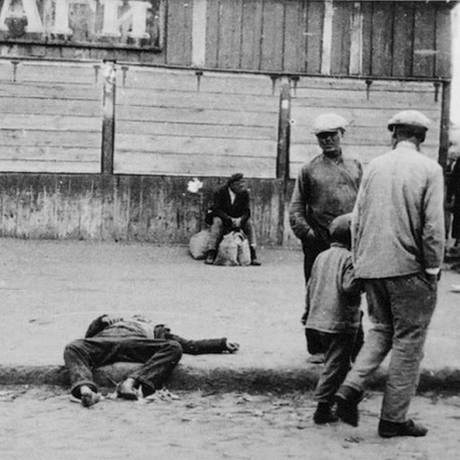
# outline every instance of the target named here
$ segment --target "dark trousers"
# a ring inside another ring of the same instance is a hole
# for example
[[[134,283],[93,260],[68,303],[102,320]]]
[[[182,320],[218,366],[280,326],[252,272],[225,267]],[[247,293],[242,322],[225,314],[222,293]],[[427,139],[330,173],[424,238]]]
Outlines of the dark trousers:
[[[321,341],[322,349],[325,353],[325,359],[322,371],[317,384],[314,395],[316,402],[332,404],[335,394],[345,379],[351,365],[351,358],[355,347],[356,337],[357,333],[320,333],[317,339]]]
[[[328,243],[314,235],[311,230],[308,234],[307,238],[302,241],[302,247],[304,255],[304,271],[305,283],[307,283],[311,275],[312,267],[317,256],[322,252],[328,249],[330,246]]]
[[[92,338],[75,340],[66,346],[64,353],[64,361],[70,375],[71,387],[71,392],[76,398],[80,397],[80,387],[85,384],[97,392],[97,387],[93,380],[92,369],[117,362],[137,362],[146,363],[138,370],[128,375],[140,382],[148,392],[152,392],[161,387],[181,358],[182,354],[182,346],[174,340],[130,338],[94,337]]]

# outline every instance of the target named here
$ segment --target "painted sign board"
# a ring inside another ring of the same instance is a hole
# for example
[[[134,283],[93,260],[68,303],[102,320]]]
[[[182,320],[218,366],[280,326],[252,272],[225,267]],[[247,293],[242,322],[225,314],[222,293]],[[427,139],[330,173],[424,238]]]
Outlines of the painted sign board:
[[[47,44],[74,46],[114,48],[140,48],[160,51],[162,46],[163,12],[162,0],[0,0],[0,42]]]

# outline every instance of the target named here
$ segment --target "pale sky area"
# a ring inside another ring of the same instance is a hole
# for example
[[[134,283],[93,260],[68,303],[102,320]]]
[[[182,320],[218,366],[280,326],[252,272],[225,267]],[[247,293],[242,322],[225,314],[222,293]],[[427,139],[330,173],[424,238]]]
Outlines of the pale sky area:
[[[454,12],[453,29],[452,31],[453,35],[453,74],[451,98],[451,121],[460,126],[460,5],[456,5]]]

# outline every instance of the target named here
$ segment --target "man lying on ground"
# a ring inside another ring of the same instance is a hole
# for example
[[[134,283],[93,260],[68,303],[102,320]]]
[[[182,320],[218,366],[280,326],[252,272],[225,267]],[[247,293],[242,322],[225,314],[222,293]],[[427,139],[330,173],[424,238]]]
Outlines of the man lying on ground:
[[[117,385],[117,397],[134,400],[141,394],[145,396],[162,387],[164,383],[180,360],[183,353],[195,355],[210,353],[233,353],[239,350],[239,345],[224,338],[197,340],[188,340],[171,333],[170,329],[161,324],[155,326],[151,321],[139,315],[126,319],[109,315],[102,315],[91,323],[83,339],[75,340],[66,346],[64,352],[64,361],[70,375],[71,394],[80,400],[83,407],[90,407],[102,399],[93,378],[92,369],[118,362],[131,362],[143,364],[140,368],[130,373],[128,377]]]

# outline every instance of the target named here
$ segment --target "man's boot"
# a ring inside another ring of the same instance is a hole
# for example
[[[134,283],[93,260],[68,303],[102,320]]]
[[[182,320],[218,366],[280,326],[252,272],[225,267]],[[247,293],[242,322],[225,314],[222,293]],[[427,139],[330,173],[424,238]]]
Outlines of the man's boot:
[[[256,266],[260,266],[261,264],[261,263],[257,258],[256,252],[256,248],[254,246],[250,246],[251,264],[251,265]]]
[[[358,426],[359,420],[359,416],[358,405],[362,398],[362,392],[355,389],[349,386],[342,385],[339,389],[335,397],[337,404],[337,416],[344,422],[352,426]]]
[[[313,420],[315,424],[322,424],[333,423],[338,421],[338,417],[334,414],[331,409],[331,405],[327,402],[319,402],[316,410],[313,416]]]
[[[205,264],[211,265],[215,263],[214,262],[216,255],[216,251],[214,250],[208,250],[206,255]]]
[[[398,436],[402,436],[421,437],[427,435],[428,429],[422,425],[416,423],[410,419],[405,422],[400,423],[387,421],[385,420],[380,420],[378,428],[378,432],[381,437],[385,438],[389,438]]]

